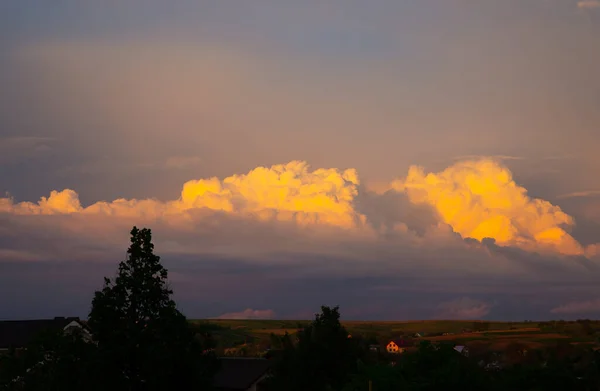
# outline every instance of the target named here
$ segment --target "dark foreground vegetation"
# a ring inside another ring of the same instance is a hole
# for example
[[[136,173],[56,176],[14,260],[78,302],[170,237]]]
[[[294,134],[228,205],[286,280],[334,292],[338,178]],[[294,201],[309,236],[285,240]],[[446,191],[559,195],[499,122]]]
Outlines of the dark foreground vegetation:
[[[133,228],[127,260],[120,262],[116,278],[105,280],[103,289],[95,293],[87,325],[90,333],[76,332],[50,332],[42,335],[25,349],[11,351],[0,359],[0,390],[60,391],[81,390],[141,391],[178,389],[195,390],[212,390],[214,376],[219,370],[218,348],[223,339],[242,339],[245,347],[247,336],[227,334],[228,327],[217,322],[189,322],[177,309],[167,282],[167,273],[154,253],[150,230]],[[309,391],[464,390],[532,391],[553,390],[600,390],[600,353],[591,345],[581,345],[555,340],[540,349],[515,342],[509,345],[501,358],[490,351],[470,352],[457,350],[455,341],[446,335],[415,339],[410,348],[401,354],[388,354],[371,327],[366,324],[347,327],[341,323],[339,309],[323,306],[313,321],[295,324],[292,332],[268,333],[269,344],[266,355],[272,362],[272,374],[258,385],[261,391]],[[489,324],[472,324],[472,329],[462,335],[488,332]],[[594,323],[580,322],[590,336],[594,334]],[[477,334],[477,339],[485,338],[487,334]]]
[[[46,391],[93,390],[167,390],[175,387],[190,390],[210,389],[213,375],[218,369],[218,361],[213,351],[209,349],[210,340],[195,333],[184,316],[178,311],[167,284],[167,270],[161,265],[159,257],[155,255],[149,228],[140,230],[134,227],[131,232],[131,242],[126,260],[120,263],[116,277],[112,279],[105,278],[104,287],[94,295],[88,322],[92,335],[91,340],[85,340],[83,333],[47,333],[41,336],[26,349],[21,351],[13,350],[0,361],[0,384],[7,390],[42,390]]]
[[[281,360],[275,368],[274,375],[266,384],[265,390],[339,390],[348,391],[369,390],[369,382],[373,390],[445,390],[449,389],[474,390],[600,390],[600,353],[588,348],[578,349],[559,344],[543,351],[529,351],[521,349],[509,349],[508,355],[501,366],[491,357],[486,363],[481,358],[467,356],[457,351],[453,343],[422,341],[414,351],[393,355],[370,350],[367,341],[355,335],[348,339],[348,332],[340,324],[337,308],[324,307],[312,324],[299,333],[296,344],[284,335],[284,347]]]

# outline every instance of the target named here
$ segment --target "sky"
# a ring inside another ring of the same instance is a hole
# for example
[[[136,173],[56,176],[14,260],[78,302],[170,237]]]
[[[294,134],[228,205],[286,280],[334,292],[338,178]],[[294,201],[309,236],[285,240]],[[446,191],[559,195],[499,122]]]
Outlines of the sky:
[[[151,228],[158,255],[166,266],[178,306],[189,318],[311,318],[321,305],[339,305],[343,319],[372,320],[440,319],[532,320],[598,318],[600,314],[600,100],[600,4],[597,0],[351,0],[159,1],[3,0],[0,4],[0,319],[18,319],[63,316],[88,317],[92,295],[124,259],[132,226]]]

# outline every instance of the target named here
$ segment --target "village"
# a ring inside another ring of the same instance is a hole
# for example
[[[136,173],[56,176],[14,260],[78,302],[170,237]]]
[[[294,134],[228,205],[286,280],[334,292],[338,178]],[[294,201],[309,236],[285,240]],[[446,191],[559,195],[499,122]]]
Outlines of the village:
[[[599,322],[585,321],[570,322],[543,322],[532,328],[532,324],[475,323],[477,331],[464,327],[465,321],[448,322],[444,321],[401,322],[404,328],[409,329],[425,324],[427,332],[398,333],[398,337],[390,338],[383,336],[376,337],[372,330],[377,327],[383,335],[383,328],[393,330],[398,324],[387,322],[345,322],[349,332],[347,338],[364,347],[370,356],[369,360],[394,367],[406,355],[416,353],[427,344],[434,350],[451,347],[455,355],[472,361],[485,371],[500,371],[507,367],[524,364],[545,366],[549,351],[553,351],[563,355],[574,354],[578,349],[587,348],[597,349]],[[215,391],[242,391],[257,390],[256,386],[268,377],[281,356],[286,338],[293,343],[299,342],[296,335],[303,330],[288,328],[293,321],[221,320],[191,321],[198,335],[220,359],[221,366],[214,379]],[[0,321],[0,355],[7,354],[12,350],[24,349],[43,332],[61,330],[66,334],[77,333],[86,341],[92,341],[92,334],[87,322],[76,317],[55,317],[55,319]],[[564,330],[562,334],[551,335],[555,340],[548,340],[548,331],[544,327]],[[449,324],[452,332],[434,330]],[[280,325],[280,330],[266,327]],[[296,326],[301,326],[303,322],[296,322]],[[496,327],[505,329],[492,330]]]
[[[424,341],[436,346],[450,346],[459,355],[472,359],[482,368],[492,371],[500,370],[505,367],[521,363],[536,363],[543,364],[549,351],[557,350],[564,355],[584,349],[599,350],[600,322],[587,320],[576,321],[518,322],[446,321],[369,322],[363,321],[348,321],[343,323],[349,332],[348,338],[359,339],[372,355],[393,363],[403,354],[416,352]],[[216,349],[220,355],[230,357],[268,357],[275,356],[282,345],[281,340],[286,334],[293,338],[300,329],[293,328],[304,324],[296,321],[272,320],[204,320],[194,322],[198,327],[212,329],[217,345]]]

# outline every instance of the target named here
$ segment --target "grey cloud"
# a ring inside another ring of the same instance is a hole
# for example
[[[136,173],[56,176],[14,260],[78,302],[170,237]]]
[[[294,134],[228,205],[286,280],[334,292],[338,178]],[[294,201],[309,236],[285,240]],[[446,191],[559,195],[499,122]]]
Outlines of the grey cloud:
[[[398,192],[394,190],[389,190],[381,194],[368,191],[363,185],[355,202],[355,206],[357,211],[365,215],[369,223],[377,230],[383,233],[388,232],[393,232],[395,228],[398,224],[405,224],[407,228],[422,236],[428,228],[436,224],[439,220],[437,213],[430,207],[426,205],[416,205],[410,202],[406,194]]]
[[[422,236],[407,231],[390,233],[377,239],[363,241],[338,233],[312,233],[281,224],[250,222],[216,214],[201,224],[202,218],[190,229],[182,230],[159,220],[149,225],[153,230],[158,252],[172,276],[172,283],[180,306],[191,317],[206,317],[227,312],[238,312],[240,308],[271,309],[280,317],[288,318],[316,311],[321,304],[341,305],[347,319],[373,319],[428,318],[441,316],[439,304],[455,297],[476,298],[484,303],[500,302],[489,317],[507,319],[521,316],[528,318],[548,318],[550,308],[532,300],[537,295],[542,295],[550,302],[558,302],[565,292],[580,297],[599,295],[597,281],[600,275],[596,264],[590,260],[527,253],[520,250],[497,246],[492,242],[465,241],[447,231],[440,237],[439,228],[426,230]],[[25,313],[39,314],[71,308],[73,312],[84,313],[90,304],[80,297],[88,297],[101,285],[103,275],[113,275],[117,262],[124,258],[130,221],[72,221],[74,216],[29,216],[25,220],[3,215],[0,227],[3,234],[0,243],[3,253],[0,297],[14,294],[22,298],[20,307],[6,300],[0,302],[0,310],[8,316]],[[465,307],[463,314],[473,314],[486,306],[472,304],[471,309]],[[49,298],[54,302],[47,308],[42,305]]]

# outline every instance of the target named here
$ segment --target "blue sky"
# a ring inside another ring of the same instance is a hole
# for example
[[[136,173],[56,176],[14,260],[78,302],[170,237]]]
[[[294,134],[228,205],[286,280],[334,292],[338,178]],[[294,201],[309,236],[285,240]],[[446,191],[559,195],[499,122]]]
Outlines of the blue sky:
[[[115,267],[126,247],[128,227],[135,224],[154,228],[158,248],[174,272],[172,280],[184,311],[194,318],[251,310],[270,311],[277,317],[309,316],[321,304],[341,304],[348,317],[376,319],[472,316],[507,319],[595,316],[600,312],[600,291],[584,282],[596,273],[600,239],[599,125],[600,121],[600,3],[593,1],[550,0],[288,1],[77,1],[4,0],[0,7],[0,191],[8,196],[0,200],[0,297],[0,314],[5,317],[54,316],[56,312],[85,315],[92,292]],[[270,167],[300,160],[310,165],[284,168],[296,181],[273,183],[264,170],[250,174],[258,166]],[[204,194],[201,181],[194,198],[182,196],[182,185],[193,180],[235,176]],[[419,175],[410,177],[416,166],[438,178],[436,187]],[[448,200],[461,200],[456,213],[448,213]],[[239,284],[240,290],[214,293],[227,284]],[[393,303],[405,303],[400,311],[388,311]],[[472,180],[489,191],[483,197]],[[483,231],[496,242],[481,242]],[[52,201],[38,201],[58,191]],[[499,180],[508,171],[510,182]],[[50,273],[56,280],[42,280]]]

